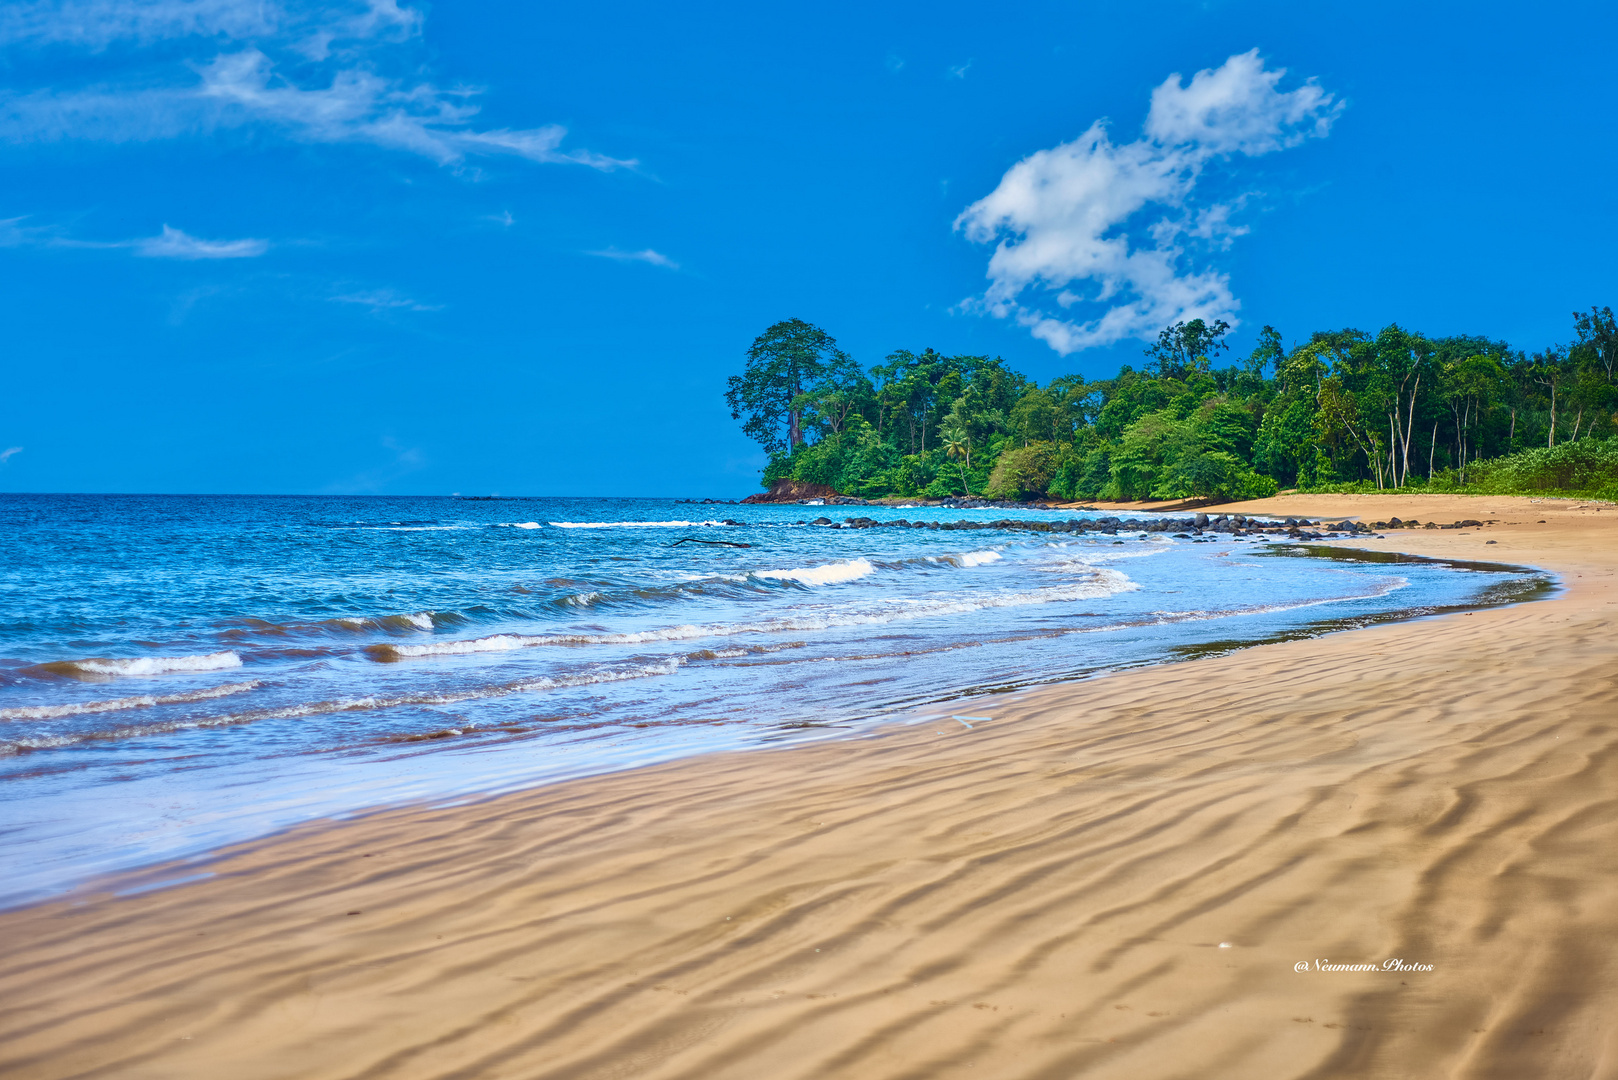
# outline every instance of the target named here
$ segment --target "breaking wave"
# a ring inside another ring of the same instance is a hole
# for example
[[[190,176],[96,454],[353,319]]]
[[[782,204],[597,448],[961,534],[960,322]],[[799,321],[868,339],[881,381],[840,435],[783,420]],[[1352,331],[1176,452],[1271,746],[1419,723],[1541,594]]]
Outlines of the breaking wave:
[[[969,568],[1000,561],[1003,557],[998,551],[990,549],[963,553],[956,555],[928,556],[927,561],[943,563],[961,568]]]
[[[240,667],[242,662],[238,654],[230,650],[210,654],[173,657],[99,658],[52,662],[38,665],[32,670],[81,679],[100,679],[118,677],[218,671]]]
[[[776,570],[753,571],[750,576],[763,579],[792,581],[805,585],[816,586],[853,581],[875,572],[876,567],[865,557],[852,560],[811,567]]]

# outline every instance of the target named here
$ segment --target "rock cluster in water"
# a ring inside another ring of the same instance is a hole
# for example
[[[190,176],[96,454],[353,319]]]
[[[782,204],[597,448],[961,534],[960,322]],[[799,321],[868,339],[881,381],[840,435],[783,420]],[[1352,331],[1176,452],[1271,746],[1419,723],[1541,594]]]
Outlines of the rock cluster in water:
[[[1281,535],[1296,539],[1321,539],[1329,536],[1364,535],[1375,531],[1370,525],[1346,520],[1336,523],[1289,517],[1275,520],[1250,518],[1242,515],[1210,515],[1199,513],[1191,516],[1139,519],[1108,516],[1092,519],[1043,520],[1003,519],[988,522],[967,520],[948,522],[895,520],[883,521],[865,517],[849,517],[838,523],[824,516],[802,523],[834,528],[904,528],[938,530],[988,530],[1115,535],[1121,532],[1152,533],[1172,533],[1178,538],[1194,538],[1209,533],[1237,536],[1258,535]]]

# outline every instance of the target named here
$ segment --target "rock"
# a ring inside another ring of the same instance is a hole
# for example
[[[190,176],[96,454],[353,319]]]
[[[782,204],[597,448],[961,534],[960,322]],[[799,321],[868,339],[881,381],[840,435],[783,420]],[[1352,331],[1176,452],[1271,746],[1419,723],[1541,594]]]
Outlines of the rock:
[[[1199,512],[1195,514],[1193,519],[1195,527],[1202,528],[1206,526],[1209,520],[1208,515]]]
[[[775,481],[768,492],[751,495],[741,501],[745,504],[758,504],[784,502],[794,502],[812,498],[827,499],[839,497],[835,489],[828,486],[787,479]]]

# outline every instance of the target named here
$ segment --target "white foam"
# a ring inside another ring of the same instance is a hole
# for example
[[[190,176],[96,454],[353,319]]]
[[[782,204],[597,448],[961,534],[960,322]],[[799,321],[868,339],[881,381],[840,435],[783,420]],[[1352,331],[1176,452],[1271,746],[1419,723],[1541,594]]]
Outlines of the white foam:
[[[724,521],[711,520],[695,522],[680,520],[671,521],[630,521],[608,522],[548,522],[551,526],[559,528],[580,529],[634,528],[667,528],[713,526],[724,526]]]
[[[852,560],[819,566],[778,570],[753,571],[750,576],[774,580],[788,580],[811,586],[825,585],[856,580],[875,572],[875,567],[868,559],[860,558]]]
[[[542,528],[541,524],[536,521],[512,523],[497,523],[497,527],[505,527],[529,530]]]
[[[791,616],[740,623],[686,624],[645,631],[614,633],[532,635],[501,634],[483,638],[416,644],[376,644],[367,649],[372,655],[388,659],[462,655],[549,646],[604,645],[634,645],[746,634],[764,634],[823,630],[837,627],[877,624],[961,614],[987,609],[1092,599],[1138,589],[1139,585],[1117,571],[1094,567],[1083,582],[1025,591],[991,593],[967,598],[897,599],[859,609],[848,605],[829,606]]]
[[[234,651],[225,651],[210,654],[173,657],[98,658],[63,662],[56,666],[73,669],[89,675],[114,676],[146,676],[170,673],[219,671],[241,666],[241,659]]]
[[[260,685],[256,680],[171,695],[139,695],[117,699],[50,706],[29,706],[0,709],[0,720],[45,720],[163,705],[188,703],[219,698],[251,690]]]
[[[298,719],[317,715],[415,705],[443,706],[528,692],[550,690],[673,674],[683,664],[683,658],[671,657],[659,663],[623,668],[602,669],[555,677],[541,677],[454,693],[418,693],[386,697],[372,696],[334,700],[193,719],[131,725],[117,730],[19,738],[0,742],[0,753],[15,753],[21,750],[58,748],[86,742],[132,738],[187,730],[217,728],[278,719]]]

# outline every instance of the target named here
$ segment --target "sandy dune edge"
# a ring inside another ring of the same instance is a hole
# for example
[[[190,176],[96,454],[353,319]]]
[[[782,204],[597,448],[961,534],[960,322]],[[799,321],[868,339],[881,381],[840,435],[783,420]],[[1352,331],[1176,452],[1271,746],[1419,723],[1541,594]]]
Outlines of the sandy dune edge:
[[[1561,574],[1568,591],[1557,600],[1300,641],[1061,687],[969,710],[996,718],[973,729],[935,723],[845,743],[703,759],[549,787],[451,810],[393,812],[226,852],[207,881],[123,898],[93,897],[0,914],[0,1076],[33,1077],[613,1077],[766,1078],[1618,1077],[1618,510],[1549,501],[1292,497],[1257,508],[1299,514],[1503,519],[1488,530],[1400,533],[1363,546],[1538,564]],[[1294,972],[1315,959],[1355,963],[1401,958],[1433,971]]]

